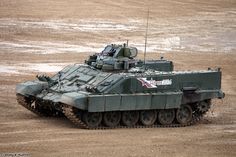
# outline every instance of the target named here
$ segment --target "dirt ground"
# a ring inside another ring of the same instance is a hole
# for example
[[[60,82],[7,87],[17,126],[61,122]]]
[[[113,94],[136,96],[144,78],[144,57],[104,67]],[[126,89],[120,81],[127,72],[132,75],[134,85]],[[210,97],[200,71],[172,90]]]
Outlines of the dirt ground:
[[[176,156],[187,157],[196,156],[209,157],[236,156],[236,64],[236,1],[228,0],[189,1],[185,0],[151,0],[142,2],[137,0],[122,1],[102,0],[104,1],[92,0],[85,1],[79,0],[55,0],[39,1],[23,0],[19,1],[9,0],[0,0],[0,112],[0,156],[6,156],[6,153],[27,153],[23,156],[127,156],[131,157],[150,156],[158,156],[169,157]],[[210,67],[221,67],[223,72],[222,81],[222,90],[227,94],[223,100],[214,100],[212,108],[200,124],[188,127],[178,128],[119,129],[111,130],[88,130],[78,129],[65,118],[48,118],[38,117],[17,104],[15,94],[15,85],[20,82],[33,79],[37,73],[46,73],[50,75],[67,64],[80,63],[92,52],[99,52],[104,45],[114,42],[122,43],[128,40],[131,45],[137,46],[140,51],[139,58],[143,58],[145,26],[147,13],[147,4],[149,4],[150,12],[150,19],[147,58],[154,59],[163,56],[167,59],[173,60],[176,70],[206,69]]]

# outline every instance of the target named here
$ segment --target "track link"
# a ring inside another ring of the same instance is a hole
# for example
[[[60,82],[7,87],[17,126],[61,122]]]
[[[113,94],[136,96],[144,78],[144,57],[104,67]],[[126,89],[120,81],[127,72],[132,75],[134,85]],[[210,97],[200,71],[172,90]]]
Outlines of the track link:
[[[161,125],[157,124],[149,126],[145,126],[138,123],[135,125],[130,127],[121,125],[118,125],[114,127],[108,127],[101,125],[97,127],[93,128],[92,128],[85,124],[81,118],[82,116],[82,111],[80,116],[75,112],[79,110],[69,105],[63,104],[62,109],[65,116],[73,123],[78,127],[84,129],[90,129],[94,130],[99,129],[103,130],[104,129],[109,129],[126,128],[158,128],[175,127],[184,127],[196,124],[197,123],[202,119],[203,115],[203,114],[200,113],[195,111],[193,114],[192,119],[193,120],[184,125],[175,123],[168,125]]]
[[[81,128],[85,129],[89,129],[89,128],[82,120],[79,116],[80,115],[76,115],[75,112],[76,108],[72,107],[73,106],[65,105],[65,103],[62,107],[63,112],[66,117],[73,123],[78,127]]]

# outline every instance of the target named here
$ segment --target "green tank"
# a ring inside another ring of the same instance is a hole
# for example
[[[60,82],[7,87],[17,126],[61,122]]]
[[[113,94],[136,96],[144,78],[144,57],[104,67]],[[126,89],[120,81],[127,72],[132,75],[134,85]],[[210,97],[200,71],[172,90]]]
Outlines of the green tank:
[[[67,66],[52,77],[44,76],[37,76],[36,80],[24,82],[16,86],[16,93],[18,103],[36,114],[43,116],[59,116],[63,115],[80,128],[93,129],[99,129],[129,127],[169,127],[186,126],[194,124],[199,121],[210,108],[212,99],[217,98],[222,99],[225,95],[221,90],[221,69],[210,69],[198,71],[173,71],[173,62],[163,59],[157,60],[145,61],[135,60],[138,52],[136,48],[125,45],[109,45],[100,53],[95,54],[89,57],[84,64],[76,64]]]

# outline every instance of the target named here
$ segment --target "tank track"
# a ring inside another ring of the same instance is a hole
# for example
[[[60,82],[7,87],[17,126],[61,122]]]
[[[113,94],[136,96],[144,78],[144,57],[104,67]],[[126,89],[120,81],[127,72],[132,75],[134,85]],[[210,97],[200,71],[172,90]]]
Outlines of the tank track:
[[[101,125],[97,127],[93,128],[90,127],[84,123],[81,117],[81,116],[75,114],[75,110],[77,110],[77,109],[69,105],[63,104],[62,107],[63,112],[66,117],[73,123],[78,127],[84,129],[89,129],[93,130],[102,129],[100,130],[109,129],[126,128],[160,128],[177,127],[184,127],[196,124],[197,123],[201,120],[205,113],[201,113],[196,111],[193,111],[192,117],[192,121],[188,122],[190,123],[184,124],[185,125],[175,123],[168,125],[163,125],[157,124],[149,126],[145,126],[138,123],[135,125],[130,127],[128,126],[118,125],[114,127],[109,127]]]
[[[193,125],[199,122],[202,118],[206,112],[203,113],[196,110],[193,111],[192,117],[192,121],[184,125],[175,123],[168,125],[164,125],[156,124],[149,126],[142,125],[139,123],[136,124],[136,125],[129,127],[131,126],[118,125],[114,127],[109,127],[101,125],[95,128],[92,128],[87,125],[86,124],[82,119],[81,117],[82,113],[81,115],[75,113],[78,112],[78,109],[74,108],[75,107],[69,105],[63,104],[62,107],[62,111],[65,116],[73,123],[78,127],[84,129],[90,129],[94,130],[101,129],[101,130],[106,129],[128,128],[156,128],[175,127],[184,127],[188,126]],[[35,100],[32,98],[24,96],[20,94],[17,94],[17,100],[18,104],[19,104],[30,111],[39,116],[45,116],[43,117],[53,116],[57,116],[55,115],[49,115],[49,114],[44,112],[38,108],[34,108],[36,107],[31,105]]]
[[[77,115],[76,115],[74,111],[77,110],[73,107],[65,104],[63,104],[62,109],[63,112],[66,117],[73,123],[78,127],[81,128],[85,129],[89,129],[89,128],[82,120],[82,118]]]
[[[46,110],[48,111],[46,112],[44,112],[46,111],[39,108],[37,108],[31,104],[36,101],[35,100],[34,98],[24,96],[20,94],[16,94],[18,104],[22,106],[35,114],[39,116],[46,117],[57,117],[62,115],[57,115],[55,114],[51,111]]]

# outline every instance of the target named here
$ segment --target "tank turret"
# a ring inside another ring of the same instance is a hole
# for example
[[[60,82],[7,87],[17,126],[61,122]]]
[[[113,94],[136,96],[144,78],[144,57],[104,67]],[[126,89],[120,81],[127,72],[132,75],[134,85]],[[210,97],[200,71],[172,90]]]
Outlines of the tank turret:
[[[89,59],[85,61],[85,63],[98,69],[105,71],[126,71],[134,67],[144,67],[144,61],[136,59],[137,55],[138,55],[138,51],[136,47],[130,47],[125,44],[121,45],[111,44],[112,45],[107,45],[104,50],[100,53],[97,53],[91,56],[89,56]],[[162,59],[158,60],[149,60],[145,61],[145,68],[154,69],[154,70],[163,71],[172,71],[173,69],[173,63],[170,61]]]
[[[100,53],[98,53],[89,57],[89,60],[88,60],[84,62],[98,69],[100,69],[104,71],[112,71],[123,70],[127,70],[133,67],[134,67],[137,62],[138,61],[134,58],[137,56],[138,52],[137,48],[133,47],[129,47],[125,44],[121,45],[111,44],[112,45],[107,45],[104,50]]]

